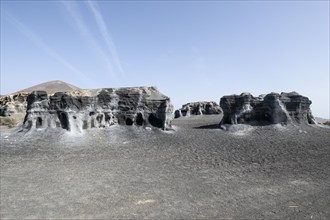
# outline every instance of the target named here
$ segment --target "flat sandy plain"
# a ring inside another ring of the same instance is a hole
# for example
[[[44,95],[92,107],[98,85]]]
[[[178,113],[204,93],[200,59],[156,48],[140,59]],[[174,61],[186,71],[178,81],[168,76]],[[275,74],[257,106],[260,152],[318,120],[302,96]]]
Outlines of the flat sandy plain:
[[[27,133],[15,133],[11,130],[1,131],[1,219],[152,219],[330,219],[330,169],[330,129],[315,126],[273,125],[259,127],[242,125],[231,126],[227,131],[218,129],[219,116],[192,116],[173,120],[174,131],[165,131],[145,129],[140,127],[117,126],[107,129],[90,129],[81,134],[72,134],[68,132],[56,130],[38,131]]]

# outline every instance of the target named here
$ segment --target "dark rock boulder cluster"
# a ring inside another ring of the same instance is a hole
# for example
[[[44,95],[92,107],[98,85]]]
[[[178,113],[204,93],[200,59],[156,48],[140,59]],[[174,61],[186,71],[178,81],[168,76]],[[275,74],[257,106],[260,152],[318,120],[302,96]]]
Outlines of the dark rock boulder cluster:
[[[253,124],[257,125],[282,123],[286,124],[291,122],[300,123],[315,124],[315,121],[310,109],[310,105],[312,102],[307,98],[295,92],[289,93],[272,93],[265,95],[261,95],[258,97],[254,97],[249,93],[243,93],[240,95],[231,95],[222,97],[220,101],[220,105],[223,110],[224,114],[223,118],[220,124]]]
[[[172,117],[173,107],[168,97],[162,94],[154,87],[134,87],[130,88],[82,90],[67,92],[60,92],[48,97],[47,93],[43,91],[35,91],[30,94],[27,99],[28,103],[26,116],[25,116],[23,128],[27,130],[38,128],[44,128],[48,127],[53,128],[62,128],[71,131],[79,131],[83,129],[108,127],[115,124],[126,125],[149,126],[165,129],[170,127],[170,121]]]
[[[222,112],[222,110],[219,105],[215,102],[211,101],[212,102],[196,102],[188,103],[182,106],[182,108],[175,111],[175,116],[173,117],[178,118],[183,116],[198,115],[204,115],[217,114],[221,114]]]

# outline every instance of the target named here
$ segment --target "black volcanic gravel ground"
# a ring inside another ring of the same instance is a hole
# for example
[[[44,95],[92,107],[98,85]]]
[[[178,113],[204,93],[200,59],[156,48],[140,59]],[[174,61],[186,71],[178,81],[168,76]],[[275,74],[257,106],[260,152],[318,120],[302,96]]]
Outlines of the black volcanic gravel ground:
[[[218,129],[219,116],[194,116],[186,118],[181,118],[173,121],[175,131],[149,130],[137,127],[117,126],[107,129],[91,129],[82,134],[71,134],[67,132],[54,130],[30,132],[26,134],[1,131],[1,171],[0,178],[1,219],[140,219],[144,218],[155,219],[314,219],[330,219],[330,176],[329,169],[330,129],[311,126],[278,125],[261,127],[240,125],[230,127],[227,131]]]

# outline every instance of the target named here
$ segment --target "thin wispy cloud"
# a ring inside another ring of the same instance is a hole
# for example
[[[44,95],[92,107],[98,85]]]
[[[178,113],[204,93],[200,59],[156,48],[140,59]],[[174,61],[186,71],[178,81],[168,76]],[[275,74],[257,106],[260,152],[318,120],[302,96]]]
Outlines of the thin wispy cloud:
[[[88,5],[92,12],[94,16],[99,30],[104,40],[111,55],[113,59],[117,69],[119,70],[123,77],[124,77],[124,72],[117,52],[116,47],[113,41],[110,33],[107,28],[107,26],[100,11],[99,12],[97,2],[93,1],[87,1]]]
[[[90,30],[84,21],[79,9],[79,4],[78,6],[75,2],[69,1],[61,1],[64,6],[73,20],[79,31],[82,36],[85,37],[90,44],[93,50],[95,50],[98,55],[103,62],[107,71],[111,76],[114,81],[118,83],[120,81],[119,80],[115,72],[115,64],[113,64],[111,57],[105,52],[104,51],[100,45],[95,39],[95,38]]]
[[[42,49],[43,50],[60,63],[67,68],[78,77],[84,78],[87,82],[91,80],[85,76],[87,75],[84,74],[68,61],[61,56],[57,53],[44,41],[35,33],[29,28],[24,24],[8,13],[3,11],[2,16],[14,26],[20,33],[26,37],[38,47]]]
[[[84,23],[81,15],[78,11],[76,3],[73,1],[61,1],[61,2],[65,7],[70,15],[73,19],[79,30],[82,34],[82,35],[89,36],[90,34],[90,32]]]

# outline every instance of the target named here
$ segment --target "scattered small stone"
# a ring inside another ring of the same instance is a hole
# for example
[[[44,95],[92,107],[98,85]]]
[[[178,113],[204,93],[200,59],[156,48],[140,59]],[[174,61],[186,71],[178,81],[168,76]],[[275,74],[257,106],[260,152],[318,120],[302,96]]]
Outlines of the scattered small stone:
[[[153,203],[156,201],[152,199],[147,199],[145,200],[139,200],[137,203],[137,205],[145,204],[149,203]]]

